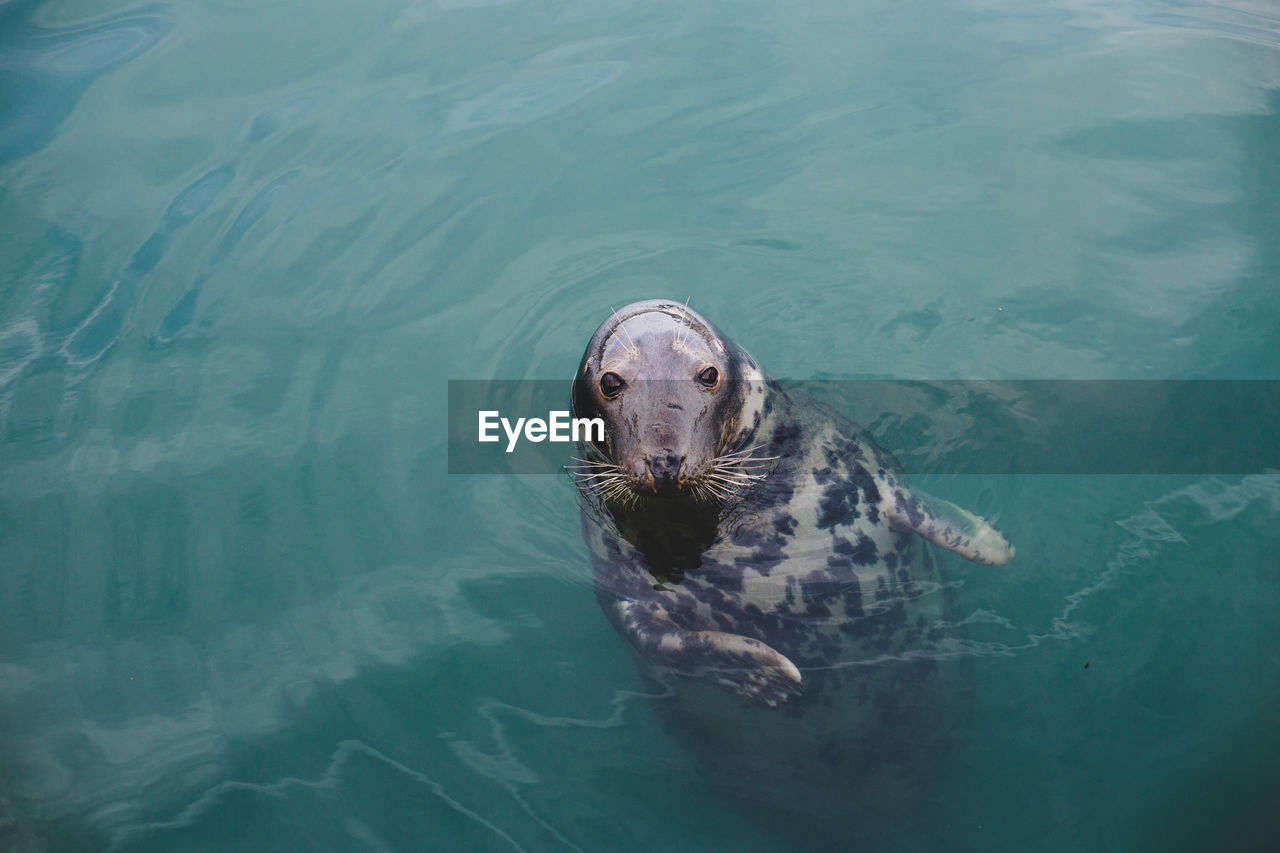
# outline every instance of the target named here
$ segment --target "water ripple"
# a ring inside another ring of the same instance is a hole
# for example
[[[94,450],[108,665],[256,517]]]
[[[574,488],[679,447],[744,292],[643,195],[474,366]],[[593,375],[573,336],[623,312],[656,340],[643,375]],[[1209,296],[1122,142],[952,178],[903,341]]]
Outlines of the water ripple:
[[[443,130],[446,134],[499,125],[516,125],[529,122],[563,109],[621,76],[628,66],[626,62],[612,61],[573,66],[546,73],[532,74],[516,81],[504,84],[478,97],[458,104],[449,115]]]
[[[365,743],[353,739],[340,742],[332,755],[328,766],[318,778],[284,777],[271,783],[256,783],[236,781],[224,781],[211,788],[190,804],[172,821],[151,823],[128,827],[115,833],[108,851],[120,850],[144,836],[194,826],[229,793],[242,792],[271,797],[284,797],[293,789],[339,791],[342,784],[342,773],[353,756],[363,755],[382,763],[426,788],[451,809],[483,827],[506,846],[519,852],[525,849],[508,833],[476,811],[467,807],[447,792],[444,786],[423,773],[386,755]]]
[[[1047,641],[1069,642],[1089,636],[1093,630],[1091,624],[1076,620],[1075,615],[1092,597],[1114,585],[1117,580],[1135,568],[1152,565],[1168,545],[1187,545],[1187,540],[1165,516],[1167,511],[1190,505],[1201,511],[1210,524],[1229,521],[1257,503],[1265,507],[1273,517],[1280,512],[1280,474],[1263,474],[1243,477],[1238,483],[1227,483],[1218,478],[1210,478],[1168,493],[1144,504],[1142,510],[1114,523],[1133,537],[1117,547],[1115,554],[1087,584],[1066,596],[1061,609],[1051,620],[1047,629],[1030,631],[1004,616],[979,607],[956,625],[988,623],[1010,631],[1025,632],[1024,640],[1011,642],[949,638],[940,647],[903,657],[889,656],[837,664],[836,668],[871,666],[900,660],[998,656],[1009,657],[1037,647]],[[938,627],[948,627],[950,623],[941,623]]]
[[[0,32],[0,90],[6,93],[5,109],[0,109],[0,164],[24,157],[42,148],[52,140],[56,129],[72,111],[87,88],[97,79],[155,46],[172,26],[166,19],[153,16],[131,16],[119,18],[88,28],[45,29],[26,25],[13,26],[7,22]]]
[[[127,318],[131,311],[139,289],[139,280],[153,270],[160,263],[174,234],[204,214],[234,179],[235,171],[230,165],[224,165],[203,175],[178,193],[163,215],[161,227],[151,234],[135,252],[122,276],[113,283],[99,302],[69,335],[61,350],[68,363],[75,366],[85,366],[98,360],[119,341]]]

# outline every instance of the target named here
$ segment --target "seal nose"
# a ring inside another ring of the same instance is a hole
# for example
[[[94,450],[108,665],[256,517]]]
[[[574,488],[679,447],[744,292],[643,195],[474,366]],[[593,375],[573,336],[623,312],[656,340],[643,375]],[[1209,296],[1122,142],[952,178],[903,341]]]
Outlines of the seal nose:
[[[647,463],[652,480],[655,493],[670,493],[678,488],[678,476],[684,457],[669,451],[660,452],[649,458]]]

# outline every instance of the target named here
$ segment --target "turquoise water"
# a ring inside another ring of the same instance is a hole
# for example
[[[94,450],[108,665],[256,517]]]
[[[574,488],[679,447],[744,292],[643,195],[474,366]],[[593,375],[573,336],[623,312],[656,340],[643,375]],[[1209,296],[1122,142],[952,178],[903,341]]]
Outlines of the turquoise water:
[[[828,839],[821,826],[782,828],[714,794],[655,716],[650,689],[594,600],[574,489],[566,478],[447,475],[447,379],[566,379],[610,306],[652,296],[686,297],[778,377],[944,379],[1280,379],[1280,11],[1270,2],[634,2],[95,3],[9,1],[0,7],[0,842],[4,850],[782,850],[821,840],[850,849],[896,848],[893,837]],[[997,522],[1019,549],[1013,564],[994,569],[939,555],[955,579],[973,650],[974,708],[966,739],[940,764],[933,847],[1034,850],[1265,849],[1276,835],[1280,776],[1280,476],[948,476],[941,470],[916,482]]]

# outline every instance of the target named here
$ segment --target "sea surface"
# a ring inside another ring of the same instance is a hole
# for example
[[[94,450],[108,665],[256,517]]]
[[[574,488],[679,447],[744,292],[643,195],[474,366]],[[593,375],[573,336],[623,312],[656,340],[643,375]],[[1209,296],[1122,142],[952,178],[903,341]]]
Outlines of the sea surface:
[[[1050,851],[1266,850],[1280,833],[1280,476],[1272,470],[950,473],[944,464],[917,474],[915,483],[994,521],[1018,548],[1009,566],[978,566],[942,552],[968,633],[974,708],[960,747],[939,759],[934,801],[906,825],[831,840],[820,820],[781,827],[716,793],[654,711],[660,701],[595,601],[574,486],[566,476],[448,474],[448,380],[568,380],[592,332],[614,306],[651,296],[688,300],[779,377],[798,380],[1280,380],[1280,6],[1270,0],[822,0],[815,2],[564,0],[117,2],[0,1],[0,849],[7,851],[732,851],[928,849]],[[895,453],[944,459],[965,455],[926,420]],[[1146,424],[1156,445],[1178,407]]]

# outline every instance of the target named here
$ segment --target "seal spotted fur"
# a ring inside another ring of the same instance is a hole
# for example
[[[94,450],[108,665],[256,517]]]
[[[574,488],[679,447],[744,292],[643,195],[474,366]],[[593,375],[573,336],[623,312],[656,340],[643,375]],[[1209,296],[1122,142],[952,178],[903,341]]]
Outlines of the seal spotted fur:
[[[1000,566],[1015,553],[1000,533],[977,515],[912,489],[893,459],[858,427],[813,400],[788,392],[764,375],[752,357],[696,312],[672,301],[650,300],[626,306],[600,326],[585,350],[571,393],[575,417],[604,417],[606,441],[581,445],[575,473],[582,495],[584,536],[590,548],[598,603],[635,651],[645,673],[666,682],[677,692],[668,717],[712,763],[714,776],[750,786],[752,777],[813,783],[815,767],[875,769],[877,784],[911,752],[930,760],[935,744],[950,739],[967,715],[967,678],[950,618],[954,589],[940,575],[921,539],[980,563]],[[780,726],[778,714],[807,724]],[[811,793],[832,787],[821,780],[810,786]]]

